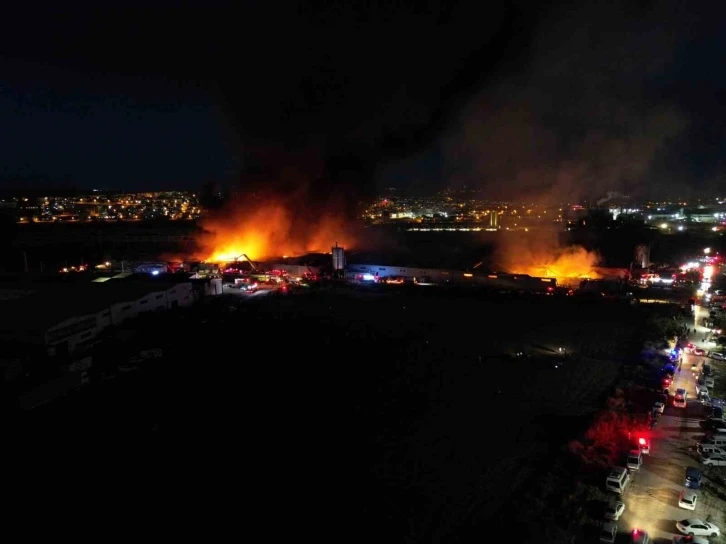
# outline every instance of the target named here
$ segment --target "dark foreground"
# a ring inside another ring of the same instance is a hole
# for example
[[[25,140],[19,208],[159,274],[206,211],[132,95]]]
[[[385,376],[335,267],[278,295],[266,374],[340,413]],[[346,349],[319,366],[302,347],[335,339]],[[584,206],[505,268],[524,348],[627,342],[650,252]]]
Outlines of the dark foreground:
[[[12,479],[20,483],[20,495],[43,511],[66,512],[69,494],[84,496],[82,510],[89,520],[122,519],[125,529],[145,526],[167,536],[260,533],[268,540],[294,537],[341,541],[466,542],[493,531],[511,533],[511,521],[519,515],[522,492],[547,471],[547,464],[569,437],[576,435],[615,377],[636,336],[639,309],[617,304],[598,304],[555,298],[480,300],[469,295],[441,297],[434,291],[411,293],[314,293],[239,303],[239,299],[218,299],[196,309],[146,325],[146,335],[165,350],[165,359],[146,368],[97,383],[74,395],[23,415],[6,429]],[[555,369],[553,351],[562,346],[575,354],[562,366]],[[521,542],[536,537],[537,526],[518,529]],[[516,361],[507,355],[524,347],[532,358]]]

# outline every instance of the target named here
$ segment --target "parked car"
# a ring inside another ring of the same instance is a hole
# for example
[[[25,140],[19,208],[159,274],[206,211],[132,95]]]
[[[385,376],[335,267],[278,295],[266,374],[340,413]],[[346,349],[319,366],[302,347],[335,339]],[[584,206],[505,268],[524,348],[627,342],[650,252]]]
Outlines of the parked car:
[[[642,455],[640,449],[630,450],[626,462],[626,466],[629,470],[633,471],[638,470],[642,464]]]
[[[599,541],[608,544],[613,544],[616,540],[618,528],[617,524],[613,523],[605,523],[601,528],[599,537]]]
[[[726,450],[720,447],[715,446],[711,445],[702,444],[698,444],[696,449],[701,457],[706,456],[710,454],[722,455],[726,455]]]
[[[678,507],[689,510],[695,510],[698,500],[697,494],[691,491],[684,490],[680,493]]]
[[[699,469],[695,467],[686,467],[685,472],[684,486],[691,489],[700,489],[702,480],[703,472]]]
[[[685,534],[693,536],[703,536],[718,537],[720,534],[720,530],[717,526],[699,519],[686,519],[675,523],[678,530]]]
[[[653,542],[650,538],[648,533],[640,529],[636,528],[631,531],[631,544],[650,544]]]
[[[673,544],[710,544],[707,538],[702,537],[698,537],[686,535],[686,536],[677,535],[673,537]]]
[[[661,414],[664,414],[665,404],[659,401],[654,403],[653,410],[657,411]]]
[[[701,461],[703,465],[710,466],[726,466],[726,456],[724,455],[711,454],[707,456],[703,456]]]
[[[604,516],[606,520],[617,521],[619,520],[625,509],[625,503],[618,501],[612,502],[606,505],[604,512]]]
[[[717,352],[711,352],[710,357],[717,360],[726,360],[726,356],[724,354]]]

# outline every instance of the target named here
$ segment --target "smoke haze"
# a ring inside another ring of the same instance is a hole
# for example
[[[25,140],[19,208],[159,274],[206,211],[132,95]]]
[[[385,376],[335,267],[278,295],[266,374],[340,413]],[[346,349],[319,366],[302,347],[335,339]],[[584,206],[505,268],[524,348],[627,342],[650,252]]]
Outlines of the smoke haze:
[[[658,76],[674,62],[676,43],[689,31],[689,18],[678,9],[678,4],[640,11],[615,4],[588,4],[580,9],[555,11],[541,21],[525,68],[511,73],[476,96],[448,130],[442,147],[452,174],[449,185],[485,188],[493,197],[523,200],[548,204],[598,197],[610,190],[640,197],[648,192],[649,186],[663,175],[667,146],[688,126],[688,118],[662,90]]]
[[[596,269],[601,259],[597,252],[587,250],[579,246],[565,246],[561,244],[557,232],[550,230],[540,230],[510,235],[503,233],[500,237],[493,256],[494,269],[504,272],[526,274],[536,277],[555,277],[560,284],[570,285],[582,279],[594,279],[598,277]]]

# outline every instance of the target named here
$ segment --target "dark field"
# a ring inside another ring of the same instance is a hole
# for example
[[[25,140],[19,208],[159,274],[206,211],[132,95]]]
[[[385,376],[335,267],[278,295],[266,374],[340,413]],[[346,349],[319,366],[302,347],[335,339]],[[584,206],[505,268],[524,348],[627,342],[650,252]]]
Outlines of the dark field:
[[[97,384],[78,394],[28,414],[13,433],[25,463],[33,463],[64,480],[72,473],[76,485],[104,483],[124,489],[153,489],[135,497],[140,510],[161,501],[180,515],[224,517],[239,510],[274,533],[336,535],[347,541],[377,538],[398,542],[467,541],[481,530],[477,525],[496,527],[500,515],[516,514],[517,498],[569,438],[575,436],[617,375],[624,356],[633,349],[641,310],[626,305],[578,303],[571,298],[552,298],[481,300],[468,296],[443,296],[423,288],[415,293],[318,292],[238,304],[239,298],[212,300],[202,308],[145,324],[141,347],[165,347],[166,357],[157,366]],[[574,353],[564,366],[555,369],[552,351],[562,346]],[[514,361],[508,354],[524,347],[532,358]]]

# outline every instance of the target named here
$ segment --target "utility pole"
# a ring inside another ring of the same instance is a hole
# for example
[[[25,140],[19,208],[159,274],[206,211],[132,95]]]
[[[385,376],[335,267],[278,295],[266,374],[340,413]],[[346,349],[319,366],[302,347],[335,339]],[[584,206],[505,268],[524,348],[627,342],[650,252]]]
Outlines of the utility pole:
[[[23,255],[24,267],[24,271],[27,275],[28,271],[28,266],[27,253],[24,249],[22,253]]]

